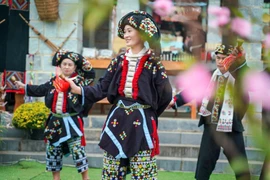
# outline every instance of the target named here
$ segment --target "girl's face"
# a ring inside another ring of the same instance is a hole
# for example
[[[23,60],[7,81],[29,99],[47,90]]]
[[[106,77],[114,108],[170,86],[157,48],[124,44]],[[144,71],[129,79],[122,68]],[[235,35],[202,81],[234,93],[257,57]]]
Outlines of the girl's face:
[[[124,29],[124,38],[126,42],[127,47],[133,48],[138,46],[142,46],[144,43],[138,30],[137,30],[131,26],[130,25],[126,25]]]
[[[74,61],[71,60],[67,58],[63,60],[62,61],[60,65],[60,68],[64,76],[68,77],[70,76],[74,73],[76,69],[76,65],[75,65]]]

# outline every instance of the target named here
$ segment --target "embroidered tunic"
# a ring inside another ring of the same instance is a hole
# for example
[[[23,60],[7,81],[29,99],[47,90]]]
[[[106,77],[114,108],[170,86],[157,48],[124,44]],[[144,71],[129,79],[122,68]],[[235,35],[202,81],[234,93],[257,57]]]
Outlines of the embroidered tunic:
[[[45,96],[45,105],[52,111],[48,118],[45,125],[45,136],[51,145],[57,146],[71,138],[79,137],[83,136],[83,123],[82,116],[88,115],[88,112],[92,105],[93,104],[84,104],[84,99],[79,95],[74,94],[69,91],[65,92],[57,92],[53,84],[54,77],[47,82],[43,84],[39,85],[26,85],[26,95],[30,96],[39,97]],[[85,85],[82,77],[77,75],[74,81],[77,85]],[[82,145],[85,145],[85,142],[82,142]]]
[[[133,156],[141,150],[147,150],[151,149],[153,156],[159,153],[159,146],[156,126],[158,122],[158,118],[165,109],[171,100],[172,96],[172,90],[163,65],[160,61],[155,61],[151,55],[151,51],[147,51],[136,63],[136,67],[133,65],[135,64],[132,58],[127,57],[129,52],[125,55],[121,55],[112,60],[104,76],[99,81],[97,85],[90,87],[83,87],[82,91],[85,95],[85,99],[91,103],[92,103],[107,97],[108,101],[113,105],[109,113],[101,135],[100,147],[116,158],[128,158]]]

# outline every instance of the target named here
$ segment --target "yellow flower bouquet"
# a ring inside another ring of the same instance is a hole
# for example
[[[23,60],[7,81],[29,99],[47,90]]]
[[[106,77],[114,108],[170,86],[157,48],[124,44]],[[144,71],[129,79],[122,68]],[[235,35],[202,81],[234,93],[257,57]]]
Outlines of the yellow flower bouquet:
[[[16,128],[29,129],[44,129],[44,124],[49,115],[50,111],[45,105],[44,102],[34,102],[30,103],[25,103],[19,106],[15,111],[13,116],[12,123]]]

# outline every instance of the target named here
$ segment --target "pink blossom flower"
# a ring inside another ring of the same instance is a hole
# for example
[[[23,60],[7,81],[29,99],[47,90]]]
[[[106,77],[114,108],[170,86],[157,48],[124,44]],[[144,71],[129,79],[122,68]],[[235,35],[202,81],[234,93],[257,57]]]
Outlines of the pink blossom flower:
[[[196,100],[197,102],[201,102],[205,95],[209,82],[210,84],[211,75],[205,66],[197,64],[187,71],[177,76],[176,81],[176,87],[184,90],[183,92],[183,96],[185,100],[189,102],[193,100]]]
[[[264,42],[265,44],[265,48],[269,49],[270,47],[270,35],[269,32],[266,36],[266,38]]]
[[[233,31],[239,35],[243,37],[247,37],[251,34],[252,28],[251,23],[246,20],[242,18],[237,17],[233,19],[232,18],[231,27],[232,31]]]
[[[225,15],[221,15],[219,16],[218,17],[218,22],[219,26],[223,26],[227,24],[227,22],[228,24],[230,20],[230,16]]]
[[[225,16],[229,17],[230,16],[230,12],[229,8],[225,7],[213,6],[209,6],[208,11],[208,13],[216,16]]]
[[[217,15],[218,15],[221,7],[217,6],[209,6],[208,9],[208,14]]]
[[[160,16],[165,16],[169,15],[172,11],[173,9],[173,5],[172,0],[158,0],[154,1],[153,7],[156,14],[158,14]]]
[[[211,6],[208,8],[208,11],[209,15],[214,15],[215,17],[215,19],[209,22],[210,26],[214,27],[223,26],[227,24],[228,22],[229,24],[230,18],[230,11],[227,7]]]
[[[244,78],[244,90],[247,96],[250,92],[252,95],[252,102],[257,103],[262,103],[263,107],[269,110],[270,110],[270,90],[269,92],[270,86],[270,76],[268,75],[264,72],[257,72],[253,71],[255,72],[249,72]]]

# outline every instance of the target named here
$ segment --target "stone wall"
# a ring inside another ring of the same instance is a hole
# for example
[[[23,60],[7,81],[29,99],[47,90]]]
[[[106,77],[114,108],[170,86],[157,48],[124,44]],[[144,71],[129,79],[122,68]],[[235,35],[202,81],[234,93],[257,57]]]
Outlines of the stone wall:
[[[239,10],[241,11],[245,18],[251,22],[251,18],[255,17],[256,21],[252,27],[252,36],[250,37],[252,42],[250,43],[244,43],[243,47],[247,53],[246,56],[248,63],[249,67],[255,68],[261,70],[263,69],[263,64],[261,60],[261,43],[264,38],[264,35],[262,30],[263,26],[262,18],[263,12],[263,8],[264,4],[263,0],[239,0]]]
[[[222,42],[221,35],[220,37],[219,33],[217,29],[210,28],[208,24],[207,39],[207,43],[209,46],[214,45],[217,43],[221,43]],[[220,6],[220,0],[209,0],[209,6]],[[212,16],[208,16],[208,22],[212,21],[214,17]],[[213,49],[213,47],[209,48],[212,49]]]

